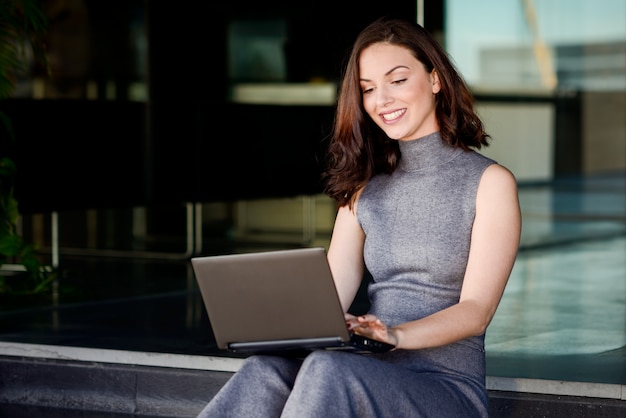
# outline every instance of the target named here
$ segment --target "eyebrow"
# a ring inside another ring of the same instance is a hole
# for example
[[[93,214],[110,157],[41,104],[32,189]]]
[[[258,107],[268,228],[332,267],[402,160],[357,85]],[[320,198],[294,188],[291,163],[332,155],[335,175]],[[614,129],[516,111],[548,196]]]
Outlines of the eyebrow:
[[[385,73],[385,76],[387,76],[392,73],[398,69],[402,68],[405,69],[410,69],[408,66],[404,65],[399,65],[395,67],[394,67]],[[361,78],[359,80],[364,82],[368,82],[372,80]]]

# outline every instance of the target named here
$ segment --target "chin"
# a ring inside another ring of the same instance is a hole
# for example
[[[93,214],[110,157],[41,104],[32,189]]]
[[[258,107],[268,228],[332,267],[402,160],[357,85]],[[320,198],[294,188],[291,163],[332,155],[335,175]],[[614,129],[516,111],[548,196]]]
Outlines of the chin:
[[[412,139],[403,135],[395,135],[387,133],[387,135],[390,139],[398,141],[408,140]]]
[[[387,130],[383,130],[386,135],[391,139],[396,140],[401,140],[403,137],[403,135],[394,133]]]

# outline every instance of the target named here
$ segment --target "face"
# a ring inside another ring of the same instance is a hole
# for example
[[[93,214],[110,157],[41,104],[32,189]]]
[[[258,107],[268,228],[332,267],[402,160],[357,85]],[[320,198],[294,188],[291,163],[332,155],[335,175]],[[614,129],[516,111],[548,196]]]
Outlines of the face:
[[[376,43],[363,50],[359,58],[360,74],[360,82],[362,93],[363,103],[365,110],[372,119],[390,138],[398,140],[410,140],[419,138],[439,130],[439,126],[435,114],[435,95],[440,89],[440,83],[436,71],[428,73],[423,64],[414,57],[408,49],[399,46],[386,43]]]

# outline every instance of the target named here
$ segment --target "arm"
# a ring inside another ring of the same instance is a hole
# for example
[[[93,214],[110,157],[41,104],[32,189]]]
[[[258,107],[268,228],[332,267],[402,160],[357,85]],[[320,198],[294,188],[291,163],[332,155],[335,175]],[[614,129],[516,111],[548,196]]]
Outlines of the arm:
[[[421,319],[388,328],[374,317],[369,315],[358,318],[357,331],[389,342],[403,349],[420,349],[441,346],[466,338],[484,333],[495,313],[502,296],[516,257],[521,233],[521,215],[519,205],[516,180],[510,171],[500,165],[492,165],[486,170],[481,179],[477,193],[476,214],[473,226],[470,251],[459,302],[448,308]]]
[[[331,270],[343,310],[347,312],[357,292],[364,274],[363,248],[365,236],[357,220],[355,212],[346,205],[339,208],[335,222],[328,252],[328,258]]]

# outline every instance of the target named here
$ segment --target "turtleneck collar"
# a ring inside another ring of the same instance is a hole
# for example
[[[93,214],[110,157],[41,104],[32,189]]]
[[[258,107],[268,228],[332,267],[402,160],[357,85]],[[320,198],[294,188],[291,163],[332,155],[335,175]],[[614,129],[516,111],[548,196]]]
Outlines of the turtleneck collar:
[[[460,153],[464,151],[460,148],[454,148],[442,140],[439,132],[436,132],[414,140],[404,141],[399,141],[399,147],[401,154],[398,169],[408,172],[421,170],[426,168],[439,166],[455,158]]]

